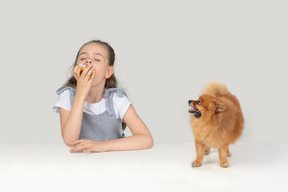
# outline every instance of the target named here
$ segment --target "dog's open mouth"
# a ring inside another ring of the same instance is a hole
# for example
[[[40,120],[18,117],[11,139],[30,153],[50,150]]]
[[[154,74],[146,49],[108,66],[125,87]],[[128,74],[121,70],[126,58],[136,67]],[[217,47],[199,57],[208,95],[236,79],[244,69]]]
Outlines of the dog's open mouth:
[[[200,118],[202,114],[197,108],[192,107],[189,109],[189,113],[193,114],[196,118]]]

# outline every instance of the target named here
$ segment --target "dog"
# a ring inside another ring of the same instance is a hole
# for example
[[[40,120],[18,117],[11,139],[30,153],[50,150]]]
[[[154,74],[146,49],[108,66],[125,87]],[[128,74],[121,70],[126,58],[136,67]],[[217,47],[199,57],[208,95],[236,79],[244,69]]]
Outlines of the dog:
[[[244,126],[244,120],[240,104],[236,96],[230,93],[227,88],[225,84],[220,83],[216,82],[211,82],[206,85],[202,91],[198,100],[189,100],[188,103],[190,107],[189,111],[190,115],[190,122],[195,140],[195,144],[197,156],[195,161],[192,164],[193,167],[198,167],[202,166],[204,155],[208,155],[210,152],[210,148],[216,148],[218,149],[220,164],[221,167],[226,168],[230,166],[227,160],[227,156],[230,157],[231,153],[229,150],[229,145],[235,143],[240,137],[242,133]]]

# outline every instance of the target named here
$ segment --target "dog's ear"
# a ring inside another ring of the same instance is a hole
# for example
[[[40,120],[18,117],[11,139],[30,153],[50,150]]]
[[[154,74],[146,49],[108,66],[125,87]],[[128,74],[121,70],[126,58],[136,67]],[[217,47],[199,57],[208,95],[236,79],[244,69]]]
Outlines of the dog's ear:
[[[216,110],[215,111],[216,113],[223,112],[227,109],[227,106],[223,101],[219,100],[216,102]]]

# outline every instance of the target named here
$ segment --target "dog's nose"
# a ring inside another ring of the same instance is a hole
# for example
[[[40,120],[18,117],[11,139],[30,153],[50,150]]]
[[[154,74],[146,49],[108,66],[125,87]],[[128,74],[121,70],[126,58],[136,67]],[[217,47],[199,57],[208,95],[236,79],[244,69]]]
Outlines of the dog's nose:
[[[189,106],[190,104],[192,101],[193,100],[189,100],[188,103]]]

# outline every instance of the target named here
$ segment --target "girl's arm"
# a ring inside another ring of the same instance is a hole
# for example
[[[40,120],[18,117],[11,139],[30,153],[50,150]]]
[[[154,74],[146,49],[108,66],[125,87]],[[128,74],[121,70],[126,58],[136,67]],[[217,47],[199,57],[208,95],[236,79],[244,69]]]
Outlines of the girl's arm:
[[[111,151],[118,150],[116,151],[123,150],[130,150],[147,149],[152,148],[154,144],[152,136],[144,123],[141,119],[137,114],[133,106],[131,104],[130,106],[125,114],[123,118],[124,122],[126,123],[130,130],[133,135],[125,138],[114,140],[106,141],[106,149],[107,151]]]
[[[70,111],[60,108],[60,117],[61,129],[62,137],[66,145],[71,146],[71,143],[79,138],[80,134],[82,121],[84,106],[85,101],[85,97],[78,96],[76,92],[76,94],[72,106],[71,111]]]
[[[73,103],[70,111],[60,108],[61,131],[63,139],[66,144],[67,145],[71,147],[71,143],[75,141],[79,138],[80,134],[84,108],[85,100],[90,89],[93,79],[95,75],[94,71],[94,67],[90,64],[89,66],[85,68],[81,74],[80,75],[80,71],[81,67],[78,67],[76,74],[74,75],[77,81],[77,88]]]
[[[79,140],[72,143],[75,146],[71,148],[70,152],[72,152],[80,150],[85,150],[82,152],[99,152],[112,151],[133,150],[148,149],[153,147],[154,144],[152,136],[144,123],[137,114],[133,106],[131,104],[124,116],[123,119],[131,131],[131,132],[134,136],[131,136],[119,139],[106,141],[81,140]]]

